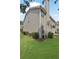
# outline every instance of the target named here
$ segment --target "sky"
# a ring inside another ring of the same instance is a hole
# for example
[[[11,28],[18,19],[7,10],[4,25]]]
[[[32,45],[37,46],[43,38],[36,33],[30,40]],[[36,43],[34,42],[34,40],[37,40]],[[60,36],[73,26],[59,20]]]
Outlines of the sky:
[[[59,11],[57,10],[59,7],[59,0],[58,1],[55,5],[54,2],[56,0],[50,0],[50,9],[49,7],[50,11],[50,16],[52,16],[52,17],[55,21],[59,21]],[[20,20],[23,20],[25,15],[25,14],[20,13]],[[42,6],[42,0],[36,0],[33,2],[37,2],[41,4]],[[23,4],[24,3],[23,0],[20,0],[20,3]]]

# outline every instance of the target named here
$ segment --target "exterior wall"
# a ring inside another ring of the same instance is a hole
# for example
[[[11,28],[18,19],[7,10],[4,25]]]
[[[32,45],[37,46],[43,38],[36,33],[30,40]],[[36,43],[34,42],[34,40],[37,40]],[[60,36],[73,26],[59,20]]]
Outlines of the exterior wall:
[[[45,39],[45,31],[46,33],[45,29],[46,31],[45,26],[45,20],[46,14],[40,10],[41,12],[41,20],[40,18],[41,22],[41,32],[42,34],[40,35],[44,36]]]
[[[41,25],[43,25],[45,31],[45,19],[46,15],[44,15],[46,14],[42,15],[43,12],[41,12]]]
[[[22,30],[23,25],[20,25],[20,30]]]
[[[56,24],[56,31],[55,35],[59,35],[59,24]]]
[[[45,14],[45,16],[40,18],[42,18],[42,25],[44,25],[44,29],[45,33],[51,32],[55,34],[56,28],[56,26],[54,22],[49,18],[49,25],[48,22],[46,18],[47,18]],[[52,27],[55,26],[55,28]]]
[[[55,34],[56,29],[56,25],[55,22],[53,22],[50,18],[51,22],[50,29],[52,30],[49,30]]]
[[[40,20],[39,15],[39,9],[30,9],[27,15],[26,16],[24,23],[23,30],[25,32],[29,32],[30,33],[34,32],[38,32],[39,22],[39,18]]]
[[[48,32],[51,32],[55,34],[53,35],[58,35],[59,33],[57,32],[60,32],[56,29],[59,29],[59,25],[55,22],[50,19],[52,18],[49,18],[49,25],[45,25],[48,27]]]
[[[44,31],[45,33],[50,32],[54,33],[55,35],[56,27],[55,22],[53,22],[49,17],[49,25],[47,24],[48,22],[46,15],[43,17],[41,17],[42,24],[44,27]],[[52,27],[55,26],[55,28]]]
[[[59,25],[54,22],[51,20],[51,22],[50,29],[53,34],[54,32],[54,35],[59,35]],[[53,26],[54,26],[54,27],[53,28]],[[58,29],[58,30],[57,31],[57,29]]]

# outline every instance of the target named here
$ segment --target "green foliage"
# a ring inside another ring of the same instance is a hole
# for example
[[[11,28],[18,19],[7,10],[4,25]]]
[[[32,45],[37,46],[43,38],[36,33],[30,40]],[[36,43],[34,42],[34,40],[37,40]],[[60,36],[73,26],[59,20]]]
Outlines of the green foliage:
[[[25,10],[27,6],[23,4],[20,4],[20,12],[25,13]]]
[[[55,0],[54,3],[55,4],[59,1],[57,0]]]
[[[31,33],[31,34],[34,39],[38,39],[39,37],[39,36],[38,32],[35,32]]]
[[[28,35],[30,33],[26,32],[22,32],[24,35]]]
[[[25,4],[20,4],[20,12],[25,13],[25,9],[30,6],[30,2],[34,1],[32,0],[30,0],[26,1],[28,0],[23,0]]]
[[[53,33],[49,32],[48,34],[48,38],[53,38]]]
[[[29,7],[30,5],[29,1],[25,0],[24,1],[25,4],[27,4],[25,5]]]

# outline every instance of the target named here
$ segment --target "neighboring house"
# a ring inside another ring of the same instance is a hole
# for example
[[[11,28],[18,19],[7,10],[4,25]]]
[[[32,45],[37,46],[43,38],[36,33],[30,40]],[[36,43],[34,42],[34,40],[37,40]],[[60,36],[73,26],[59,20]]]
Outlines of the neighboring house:
[[[58,35],[57,31],[59,31],[59,26],[55,20],[50,16],[47,15],[48,13],[45,8],[44,8],[40,5],[39,4],[36,6],[26,8],[26,14],[24,19],[23,24],[21,28],[22,28],[23,32],[29,32],[30,33],[35,32],[39,32],[40,38],[42,35],[46,35],[46,33],[51,32],[55,34],[53,35]],[[48,17],[48,18],[47,19],[47,17]],[[48,19],[49,19],[49,20],[48,21]]]

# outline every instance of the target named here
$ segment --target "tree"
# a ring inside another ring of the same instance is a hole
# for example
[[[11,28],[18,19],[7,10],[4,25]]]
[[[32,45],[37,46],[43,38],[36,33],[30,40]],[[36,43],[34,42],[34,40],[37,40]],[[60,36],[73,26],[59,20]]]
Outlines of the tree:
[[[55,0],[54,3],[55,4],[59,1],[57,0]],[[56,10],[59,11],[59,8]]]
[[[55,4],[59,1],[57,0],[55,0],[54,3]]]
[[[34,1],[32,0],[23,0],[25,4],[20,4],[20,12],[25,13],[25,9],[30,6],[30,2]]]
[[[24,4],[25,3],[28,8],[30,5],[29,1],[25,0],[24,0]]]
[[[20,4],[20,12],[25,13],[25,10],[27,6],[23,4]]]

